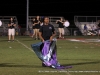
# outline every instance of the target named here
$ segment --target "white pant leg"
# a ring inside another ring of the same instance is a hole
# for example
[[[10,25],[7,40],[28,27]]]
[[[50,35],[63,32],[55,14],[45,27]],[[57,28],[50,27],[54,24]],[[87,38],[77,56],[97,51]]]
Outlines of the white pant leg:
[[[61,32],[63,36],[64,34],[64,28],[61,28]]]
[[[8,29],[8,35],[15,35],[15,29]]]
[[[15,29],[12,29],[12,35],[15,35]]]

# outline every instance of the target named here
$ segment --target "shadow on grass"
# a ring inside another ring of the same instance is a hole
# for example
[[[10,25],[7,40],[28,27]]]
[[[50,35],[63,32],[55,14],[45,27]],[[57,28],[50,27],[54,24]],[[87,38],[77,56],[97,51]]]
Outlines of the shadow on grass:
[[[6,42],[4,41],[8,42],[8,38],[7,40],[0,40],[0,42]]]
[[[31,40],[20,40],[23,41],[34,41],[34,39],[29,39]]]
[[[18,38],[32,38],[29,36],[15,36]]]
[[[34,65],[18,65],[11,63],[2,63],[1,62],[0,67],[16,67],[29,68],[42,68],[42,66]],[[68,64],[60,64],[63,66],[69,66],[72,65],[70,66],[79,65],[92,64],[96,64],[100,63],[100,60],[98,61],[85,62],[74,63]]]
[[[100,63],[100,59],[99,61],[92,61],[88,62],[90,61],[86,62],[82,62],[69,64],[61,64],[64,66],[75,65],[80,65],[91,64],[96,64]]]
[[[30,39],[26,39],[21,41],[38,41],[36,42],[41,41],[41,40]]]
[[[16,67],[29,68],[43,68],[41,66],[35,65],[18,65],[11,63],[2,63],[1,62],[0,67]]]
[[[96,59],[61,59],[61,58],[58,60],[66,60],[70,61],[68,60],[77,61],[75,60],[80,61],[78,60],[87,61],[100,61],[100,60]]]

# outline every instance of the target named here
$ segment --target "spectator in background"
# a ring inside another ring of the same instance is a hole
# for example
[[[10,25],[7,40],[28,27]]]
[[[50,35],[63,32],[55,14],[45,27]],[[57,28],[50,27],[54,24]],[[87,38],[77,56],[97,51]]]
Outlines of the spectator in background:
[[[93,35],[96,35],[97,33],[97,29],[96,25],[94,25],[91,27]]]
[[[6,36],[7,34],[7,29],[4,25],[3,30],[3,36]]]
[[[84,35],[87,35],[88,31],[87,25],[85,23],[84,28]]]
[[[14,41],[15,35],[15,31],[16,23],[14,19],[14,18],[11,17],[8,25],[8,42],[10,42],[12,38],[12,41]]]
[[[32,27],[33,31],[32,38],[36,35],[35,28],[35,23],[34,25],[35,19],[33,17],[32,23]]]
[[[41,27],[43,24],[44,16],[41,16],[40,25]]]
[[[35,20],[34,21],[35,31],[34,29],[35,33],[35,40],[37,40],[38,39],[39,41],[39,35],[40,23],[40,16],[36,16]]]
[[[59,33],[59,38],[64,38],[64,20],[61,16],[60,20],[57,20],[56,23],[60,25],[58,27]]]
[[[18,35],[21,35],[20,30],[21,30],[21,26],[19,24],[18,27]]]
[[[99,20],[98,29],[98,37],[100,37],[100,22]]]

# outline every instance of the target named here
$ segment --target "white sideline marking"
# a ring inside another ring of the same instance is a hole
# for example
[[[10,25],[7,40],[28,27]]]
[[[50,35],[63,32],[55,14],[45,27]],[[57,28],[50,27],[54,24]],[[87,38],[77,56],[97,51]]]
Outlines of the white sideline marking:
[[[33,50],[23,43],[16,39],[15,40],[26,48],[33,52],[35,52]]]
[[[81,42],[88,44],[95,45],[100,47],[100,44],[91,43],[94,42],[100,42],[100,40],[98,39],[91,39],[79,40],[73,39],[69,39],[70,41]],[[94,48],[93,46],[92,48]]]
[[[78,48],[76,45],[75,48]]]
[[[71,39],[69,40],[72,41],[76,41],[77,42],[81,40]]]
[[[68,72],[64,72],[68,75],[71,75],[69,72],[69,70],[67,70]],[[61,69],[63,70],[61,71],[67,71],[65,70]]]
[[[70,41],[81,42],[100,42],[100,40],[98,39],[89,39],[81,40],[73,39],[69,39]]]

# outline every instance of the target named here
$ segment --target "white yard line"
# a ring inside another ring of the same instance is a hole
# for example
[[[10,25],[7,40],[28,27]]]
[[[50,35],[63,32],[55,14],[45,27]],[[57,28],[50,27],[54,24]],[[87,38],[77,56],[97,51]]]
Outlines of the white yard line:
[[[33,52],[35,52],[33,50],[23,43],[16,39],[15,39],[18,43],[22,45],[29,50]]]
[[[100,47],[100,44],[91,43],[94,42],[100,42],[100,40],[96,41],[98,40],[94,41],[93,40],[91,41],[83,40],[71,39],[67,39],[74,42],[83,42],[84,43],[93,45],[98,46]],[[92,39],[87,39],[90,40]]]
[[[67,72],[64,72],[68,75],[72,75],[68,72],[70,71],[68,69]],[[62,71],[67,71],[63,69],[62,69]]]

